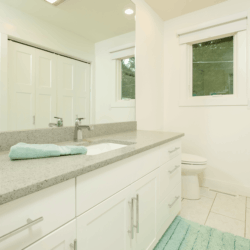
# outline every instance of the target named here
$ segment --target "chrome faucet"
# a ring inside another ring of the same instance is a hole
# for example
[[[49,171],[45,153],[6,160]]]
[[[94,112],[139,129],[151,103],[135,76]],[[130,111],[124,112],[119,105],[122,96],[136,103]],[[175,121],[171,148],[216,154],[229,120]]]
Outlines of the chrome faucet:
[[[81,142],[83,138],[82,137],[82,129],[85,128],[86,128],[91,131],[92,130],[94,130],[94,127],[89,125],[81,125],[81,120],[85,119],[84,118],[80,118],[76,117],[75,124],[74,137],[74,141],[79,142],[80,140]]]
[[[63,118],[57,117],[53,117],[57,119],[57,123],[49,123],[49,127],[63,127]]]

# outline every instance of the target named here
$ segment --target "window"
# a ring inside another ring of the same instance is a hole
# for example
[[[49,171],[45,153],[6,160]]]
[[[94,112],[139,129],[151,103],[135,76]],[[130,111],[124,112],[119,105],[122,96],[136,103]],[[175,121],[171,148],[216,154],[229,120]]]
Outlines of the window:
[[[247,93],[247,81],[246,44],[247,35],[246,31],[247,25],[246,12],[215,20],[182,30],[178,31],[181,56],[180,75],[180,106],[201,106],[234,105],[248,105]]]
[[[224,38],[205,42],[192,45],[193,55],[193,82],[192,95],[195,96],[223,95],[228,95],[233,94],[233,86],[234,78],[233,80],[234,70],[234,40],[233,36]]]
[[[121,61],[121,98],[122,100],[129,99],[135,99],[135,57],[129,57],[131,58],[123,59]]]

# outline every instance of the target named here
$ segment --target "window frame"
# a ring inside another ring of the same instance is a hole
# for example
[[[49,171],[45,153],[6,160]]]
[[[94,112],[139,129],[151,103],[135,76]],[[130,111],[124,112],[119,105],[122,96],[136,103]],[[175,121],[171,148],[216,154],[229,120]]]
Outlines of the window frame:
[[[208,24],[208,29],[195,30],[190,33],[184,33],[183,38],[180,37],[181,62],[180,95],[180,99],[179,106],[238,106],[236,105],[244,106],[248,104],[247,95],[247,63],[246,59],[247,49],[247,33],[243,22],[244,18],[230,23],[234,25],[230,27],[228,23],[224,25],[220,24],[211,28]],[[234,39],[234,82],[233,86],[234,90],[234,94],[224,95],[198,96],[192,96],[193,90],[193,52],[192,45],[195,44],[222,38],[228,37],[233,35]],[[228,27],[228,32],[225,32],[225,25]],[[229,32],[231,29],[234,32]]]
[[[192,62],[190,66],[190,73],[189,86],[190,86],[188,91],[190,91],[188,95],[189,95],[189,97],[199,98],[200,97],[206,98],[207,97],[237,97],[237,76],[236,78],[237,72],[237,57],[236,53],[237,49],[237,34],[233,34],[235,35],[224,35],[218,38],[218,37],[215,39],[206,39],[205,41],[199,42],[197,43],[200,43],[214,40],[219,39],[230,37],[233,37],[233,79],[233,94],[221,95],[211,95],[197,96],[193,96],[193,47],[191,47],[195,44],[197,44],[196,42],[190,43],[190,46],[191,48],[189,53],[191,53],[190,56],[190,60],[191,58]]]

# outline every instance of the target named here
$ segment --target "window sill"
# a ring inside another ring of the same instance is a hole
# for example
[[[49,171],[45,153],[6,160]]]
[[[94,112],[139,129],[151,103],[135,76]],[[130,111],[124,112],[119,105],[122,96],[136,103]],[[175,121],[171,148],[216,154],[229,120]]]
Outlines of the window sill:
[[[111,108],[135,108],[135,100],[126,100],[128,101],[124,100],[120,100],[120,101],[115,102],[111,104]]]
[[[200,97],[196,96],[198,97],[191,97],[181,101],[179,106],[181,107],[190,106],[246,106],[248,105],[248,101],[247,98],[241,98],[234,96],[210,96]]]

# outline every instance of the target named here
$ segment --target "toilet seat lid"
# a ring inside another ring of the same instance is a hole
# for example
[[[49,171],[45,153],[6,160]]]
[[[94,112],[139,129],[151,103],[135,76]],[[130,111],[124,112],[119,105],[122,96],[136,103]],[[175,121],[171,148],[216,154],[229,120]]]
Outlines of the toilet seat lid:
[[[183,164],[187,164],[200,165],[205,165],[207,163],[207,159],[199,156],[190,154],[182,153],[181,159]]]

